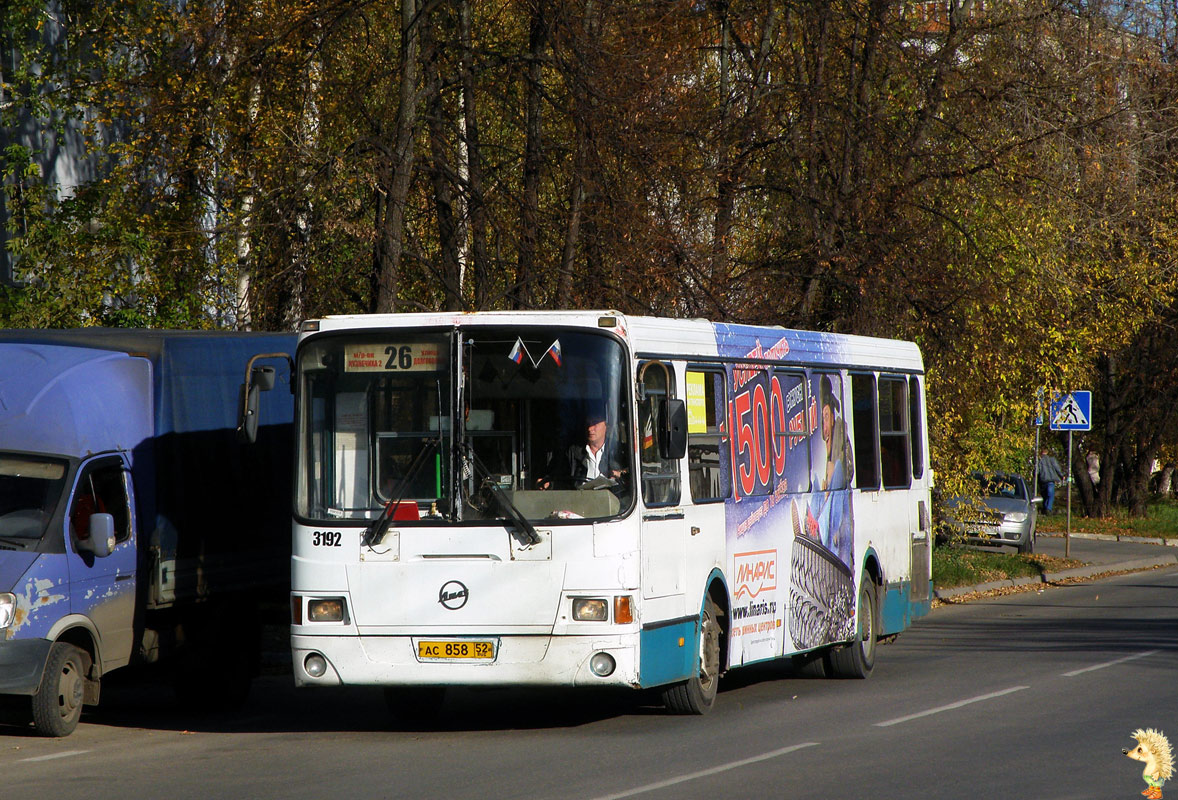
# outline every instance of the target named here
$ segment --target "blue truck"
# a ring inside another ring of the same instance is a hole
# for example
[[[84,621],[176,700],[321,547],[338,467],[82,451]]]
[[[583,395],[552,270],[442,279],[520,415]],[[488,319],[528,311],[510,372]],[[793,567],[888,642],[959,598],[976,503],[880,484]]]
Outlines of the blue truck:
[[[292,394],[289,363],[297,340],[291,334],[85,329],[69,330],[0,330],[0,697],[19,708],[40,735],[66,736],[76,728],[84,705],[98,704],[102,677],[113,670],[141,662],[170,664],[179,696],[201,705],[242,701],[258,666],[260,615],[268,608],[285,609],[289,587]]]

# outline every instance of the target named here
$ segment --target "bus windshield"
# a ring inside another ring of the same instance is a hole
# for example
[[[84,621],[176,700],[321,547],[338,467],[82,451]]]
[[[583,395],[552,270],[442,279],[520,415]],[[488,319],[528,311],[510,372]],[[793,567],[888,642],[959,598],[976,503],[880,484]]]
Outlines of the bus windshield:
[[[619,341],[601,332],[570,329],[483,327],[435,332],[397,329],[327,337],[306,342],[300,352],[301,400],[297,512],[311,520],[371,520],[385,513],[399,524],[469,523],[522,517],[531,521],[598,519],[621,515],[632,505],[631,432],[624,351]]]

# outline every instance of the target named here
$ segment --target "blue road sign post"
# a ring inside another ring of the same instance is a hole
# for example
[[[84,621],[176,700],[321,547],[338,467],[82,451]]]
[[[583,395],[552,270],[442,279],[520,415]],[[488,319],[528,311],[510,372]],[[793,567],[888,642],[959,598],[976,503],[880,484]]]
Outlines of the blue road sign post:
[[[1065,557],[1070,557],[1070,540],[1071,506],[1073,431],[1091,431],[1092,406],[1091,401],[1091,391],[1084,390],[1058,394],[1051,402],[1049,410],[1049,426],[1051,430],[1068,432],[1067,504],[1067,523],[1065,535]]]

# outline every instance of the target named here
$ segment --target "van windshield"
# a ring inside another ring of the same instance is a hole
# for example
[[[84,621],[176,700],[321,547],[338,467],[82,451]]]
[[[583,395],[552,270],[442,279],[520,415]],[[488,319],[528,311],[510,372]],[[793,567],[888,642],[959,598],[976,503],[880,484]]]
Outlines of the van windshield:
[[[42,537],[62,497],[68,465],[64,460],[0,453],[0,538],[37,540]]]

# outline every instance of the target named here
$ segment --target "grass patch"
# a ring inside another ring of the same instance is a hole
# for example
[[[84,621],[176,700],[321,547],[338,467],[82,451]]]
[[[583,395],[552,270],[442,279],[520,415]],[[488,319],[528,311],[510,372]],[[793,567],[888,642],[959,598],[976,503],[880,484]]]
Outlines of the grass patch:
[[[989,551],[951,545],[942,545],[934,548],[932,568],[933,583],[936,588],[943,589],[973,585],[998,580],[1040,576],[1045,573],[1082,566],[1084,562],[1039,554],[1019,554]]]
[[[1117,509],[1107,518],[1091,518],[1078,515],[1075,503],[1070,527],[1073,533],[1087,533],[1120,536],[1133,536],[1169,538],[1178,538],[1178,500],[1161,500],[1148,504],[1145,517],[1132,517],[1123,509]],[[1056,513],[1049,516],[1041,513],[1038,518],[1038,530],[1044,532],[1064,532],[1067,527],[1066,508],[1061,512],[1058,494]]]

